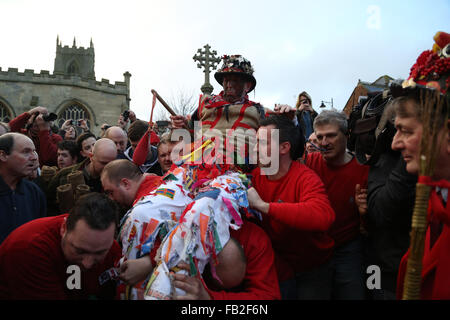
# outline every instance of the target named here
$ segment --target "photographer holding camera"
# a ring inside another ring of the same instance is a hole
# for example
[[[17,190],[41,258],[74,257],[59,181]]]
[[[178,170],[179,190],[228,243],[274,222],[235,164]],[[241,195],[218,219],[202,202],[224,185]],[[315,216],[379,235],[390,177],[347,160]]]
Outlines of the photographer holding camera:
[[[88,129],[87,123],[85,119],[77,119],[79,120],[67,119],[63,124],[60,129],[58,133],[64,140],[76,140],[80,132],[77,128],[78,127],[82,129],[83,133],[85,132],[89,132],[89,127]]]
[[[128,121],[130,124],[137,120],[136,116],[134,112],[130,110],[124,110],[122,114],[119,117],[117,124],[117,126],[121,127],[124,131],[128,131],[127,130]]]
[[[10,125],[11,132],[17,132],[26,134],[31,138],[36,148],[36,150],[39,156],[40,168],[44,165],[51,166],[57,166],[57,143],[62,140],[61,136],[52,132],[51,129],[51,122],[57,119],[57,115],[53,113],[49,113],[45,107],[38,106],[22,114],[10,121],[9,125]]]

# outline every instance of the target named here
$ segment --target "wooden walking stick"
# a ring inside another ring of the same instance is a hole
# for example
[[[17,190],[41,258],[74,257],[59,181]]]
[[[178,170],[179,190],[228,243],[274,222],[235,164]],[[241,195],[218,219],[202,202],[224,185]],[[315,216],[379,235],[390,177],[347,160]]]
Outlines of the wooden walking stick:
[[[428,225],[427,219],[427,215],[429,199],[432,187],[429,185],[430,178],[433,174],[435,165],[435,161],[440,148],[438,144],[438,136],[440,132],[439,124],[444,100],[440,95],[438,90],[427,90],[420,93],[420,103],[421,113],[420,120],[423,126],[421,142],[419,178],[416,188],[416,194],[415,205],[412,218],[412,224],[410,248],[405,277],[403,293],[403,300],[416,300],[420,299],[421,284],[422,276],[422,262],[423,258],[426,233]]]
[[[164,100],[153,88],[151,91],[154,96],[154,98],[155,96],[165,108],[172,116],[176,116],[177,115],[175,112]],[[151,117],[152,118],[153,113],[154,103],[153,105]],[[184,123],[183,128],[188,129],[188,128]]]
[[[176,114],[173,110],[162,98],[153,88],[151,91],[154,96],[156,96],[156,97],[171,115],[175,116]]]

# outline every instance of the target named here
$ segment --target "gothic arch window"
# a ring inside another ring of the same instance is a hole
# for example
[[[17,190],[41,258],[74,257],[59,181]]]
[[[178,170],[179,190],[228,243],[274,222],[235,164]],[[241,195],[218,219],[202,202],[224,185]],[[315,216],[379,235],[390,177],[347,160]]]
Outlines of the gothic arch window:
[[[71,62],[68,67],[67,72],[69,74],[78,74],[80,73],[78,64],[75,60]]]
[[[71,119],[77,129],[77,131],[81,132],[81,128],[77,127],[78,120],[84,119],[87,123],[89,129],[90,128],[92,119],[90,114],[84,106],[77,102],[71,102],[64,107],[59,114],[58,119],[58,126],[61,127],[65,121]]]
[[[3,122],[8,122],[13,118],[11,113],[9,109],[7,108],[5,104],[3,104],[0,100],[0,121]]]

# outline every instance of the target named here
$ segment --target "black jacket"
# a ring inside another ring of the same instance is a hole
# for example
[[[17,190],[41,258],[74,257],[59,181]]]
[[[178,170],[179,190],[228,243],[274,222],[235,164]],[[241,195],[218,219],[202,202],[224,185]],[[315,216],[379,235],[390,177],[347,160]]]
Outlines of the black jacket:
[[[368,264],[378,265],[381,269],[382,288],[395,292],[398,269],[401,258],[408,249],[410,242],[411,221],[415,197],[415,187],[417,180],[417,176],[409,174],[406,170],[406,164],[399,153],[391,152],[382,154],[376,164],[370,167],[368,178],[368,208],[366,220],[368,234]]]

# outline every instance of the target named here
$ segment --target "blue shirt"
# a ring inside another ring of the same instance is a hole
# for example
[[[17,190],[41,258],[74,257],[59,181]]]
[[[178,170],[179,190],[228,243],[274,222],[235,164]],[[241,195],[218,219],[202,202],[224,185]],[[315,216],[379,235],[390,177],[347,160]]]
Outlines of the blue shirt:
[[[16,187],[16,190],[12,190],[4,181],[0,175],[0,244],[16,228],[32,220],[46,216],[47,205],[45,196],[38,186],[32,182],[25,179],[20,180]]]

